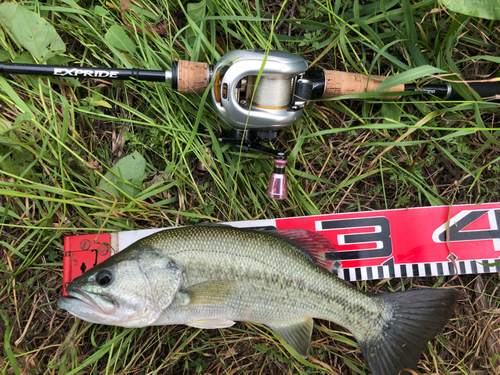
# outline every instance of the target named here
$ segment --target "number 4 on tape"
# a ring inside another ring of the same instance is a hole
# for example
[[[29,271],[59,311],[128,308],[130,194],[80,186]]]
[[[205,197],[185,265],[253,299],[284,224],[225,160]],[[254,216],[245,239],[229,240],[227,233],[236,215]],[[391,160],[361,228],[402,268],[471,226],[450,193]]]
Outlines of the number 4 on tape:
[[[500,251],[500,230],[498,224],[500,220],[500,210],[464,210],[450,219],[449,226],[449,242],[472,241],[491,240],[495,251]],[[442,243],[446,242],[446,233],[448,225],[446,223],[438,228],[433,234],[433,240],[437,243]],[[479,222],[482,217],[483,223]]]

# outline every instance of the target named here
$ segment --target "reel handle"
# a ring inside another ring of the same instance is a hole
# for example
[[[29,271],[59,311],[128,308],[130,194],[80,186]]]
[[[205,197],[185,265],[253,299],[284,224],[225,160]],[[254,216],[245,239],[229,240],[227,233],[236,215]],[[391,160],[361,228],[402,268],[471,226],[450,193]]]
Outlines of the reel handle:
[[[338,71],[328,71],[324,70],[325,81],[325,85],[323,94],[320,99],[326,99],[346,95],[365,93],[373,93],[384,80],[389,77],[371,75],[373,76],[366,76],[361,74]],[[403,84],[381,91],[382,92],[400,92],[405,91],[405,85]],[[398,96],[392,97],[383,97],[383,99],[396,99]]]

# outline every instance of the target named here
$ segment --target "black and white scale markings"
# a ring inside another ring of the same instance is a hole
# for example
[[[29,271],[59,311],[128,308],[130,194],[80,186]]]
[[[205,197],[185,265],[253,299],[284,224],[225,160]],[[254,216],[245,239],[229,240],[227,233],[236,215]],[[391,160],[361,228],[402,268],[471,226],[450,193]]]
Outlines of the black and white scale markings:
[[[354,281],[373,280],[400,277],[415,277],[438,276],[448,276],[456,273],[454,264],[451,261],[441,262],[413,263],[409,264],[396,264],[390,259],[383,265],[340,269],[334,272],[337,276],[345,281]],[[499,259],[489,259],[487,260],[467,260],[455,262],[458,269],[458,274],[462,275],[467,274],[490,273],[500,272],[500,263]]]

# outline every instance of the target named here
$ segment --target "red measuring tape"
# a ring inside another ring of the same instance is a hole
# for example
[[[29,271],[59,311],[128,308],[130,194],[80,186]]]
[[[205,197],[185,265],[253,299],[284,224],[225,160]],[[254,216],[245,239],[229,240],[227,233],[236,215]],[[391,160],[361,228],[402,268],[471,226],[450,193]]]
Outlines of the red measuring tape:
[[[227,224],[235,227],[250,228],[302,229],[318,232],[328,238],[338,251],[330,254],[332,259],[337,259],[336,270],[338,276],[347,281],[356,281],[400,277],[442,276],[456,274],[470,274],[500,272],[500,203],[487,203],[478,205],[445,206],[320,215],[277,219],[233,222]],[[139,239],[162,229],[153,229],[66,237],[64,243],[63,289],[76,277]]]

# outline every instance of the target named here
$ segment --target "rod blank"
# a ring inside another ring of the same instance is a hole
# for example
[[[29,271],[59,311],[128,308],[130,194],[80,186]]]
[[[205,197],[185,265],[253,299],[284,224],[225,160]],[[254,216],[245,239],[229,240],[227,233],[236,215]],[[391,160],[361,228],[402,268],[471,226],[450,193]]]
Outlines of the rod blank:
[[[88,68],[90,67],[70,67],[50,65],[23,64],[15,63],[0,63],[0,74],[33,75],[63,77],[86,78],[101,78],[117,80],[133,80],[163,82],[171,82],[172,76],[171,71],[150,70],[130,69]]]

